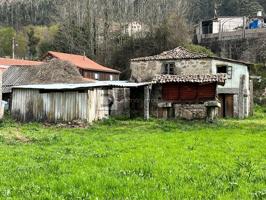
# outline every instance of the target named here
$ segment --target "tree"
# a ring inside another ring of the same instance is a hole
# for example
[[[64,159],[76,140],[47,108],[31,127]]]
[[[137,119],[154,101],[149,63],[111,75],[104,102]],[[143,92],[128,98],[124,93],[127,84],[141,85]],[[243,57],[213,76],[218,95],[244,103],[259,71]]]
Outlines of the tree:
[[[14,36],[15,38],[15,33],[16,33],[14,29],[10,27],[5,27],[7,28],[1,28],[0,31],[0,55],[1,57],[8,56],[12,57],[12,41]]]
[[[32,59],[37,57],[37,45],[38,45],[40,40],[39,38],[35,36],[35,33],[33,27],[31,27],[27,33],[28,39],[28,50],[29,58],[31,58]]]

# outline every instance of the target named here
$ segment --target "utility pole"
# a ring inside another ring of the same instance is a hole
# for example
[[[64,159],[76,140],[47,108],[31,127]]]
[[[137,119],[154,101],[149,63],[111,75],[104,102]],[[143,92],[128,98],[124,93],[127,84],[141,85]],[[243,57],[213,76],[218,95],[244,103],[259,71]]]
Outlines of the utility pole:
[[[15,37],[13,37],[12,40],[12,58],[15,59]]]
[[[214,18],[218,17],[218,11],[217,13],[218,7],[218,5],[216,0],[215,0],[214,5]]]

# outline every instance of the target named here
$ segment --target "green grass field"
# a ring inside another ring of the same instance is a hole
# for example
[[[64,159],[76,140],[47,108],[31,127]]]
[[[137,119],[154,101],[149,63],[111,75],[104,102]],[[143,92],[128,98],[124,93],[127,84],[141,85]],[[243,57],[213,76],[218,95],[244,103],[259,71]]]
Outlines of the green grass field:
[[[6,119],[0,126],[0,199],[205,199],[266,199],[266,109],[260,109],[256,116],[243,121],[233,120],[224,120],[214,124],[207,124],[203,122],[192,122],[152,120],[148,122],[140,120],[129,121],[123,120],[109,120],[105,122],[99,123],[88,129],[71,129],[51,127],[45,127],[39,124],[18,124]]]

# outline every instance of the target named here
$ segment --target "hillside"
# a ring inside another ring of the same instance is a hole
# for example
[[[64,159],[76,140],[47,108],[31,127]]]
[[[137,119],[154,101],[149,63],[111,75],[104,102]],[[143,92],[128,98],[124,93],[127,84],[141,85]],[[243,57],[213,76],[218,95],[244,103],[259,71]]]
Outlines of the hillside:
[[[0,57],[12,56],[12,38],[15,37],[16,46],[15,53],[17,58],[39,59],[47,50],[62,51],[68,53],[84,54],[104,65],[113,67],[127,73],[130,58],[155,54],[182,45],[187,45],[192,42],[195,24],[200,20],[214,17],[215,7],[218,15],[229,16],[254,15],[259,10],[266,9],[266,4],[264,0],[169,0],[110,0],[106,1],[98,0],[10,0],[0,0]],[[125,27],[132,22],[137,22],[142,25],[141,31],[134,35],[125,34]]]

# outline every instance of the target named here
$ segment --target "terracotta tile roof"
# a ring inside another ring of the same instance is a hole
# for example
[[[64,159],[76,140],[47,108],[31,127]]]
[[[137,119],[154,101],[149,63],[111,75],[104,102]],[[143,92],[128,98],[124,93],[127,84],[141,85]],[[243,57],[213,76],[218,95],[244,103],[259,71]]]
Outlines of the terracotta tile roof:
[[[25,65],[30,66],[43,64],[43,62],[32,61],[28,60],[17,59],[1,58],[0,59],[0,67],[1,65],[4,66],[27,66]]]
[[[215,75],[159,75],[154,77],[152,83],[156,84],[157,83],[161,84],[166,83],[205,83],[209,83],[216,82],[219,84],[225,84],[226,78],[227,80],[227,75],[225,74],[217,74]]]
[[[112,68],[105,67],[97,63],[85,56],[64,53],[49,51],[45,57],[49,56],[49,55],[55,58],[65,61],[67,61],[81,69],[85,69],[93,71],[107,72],[112,73],[121,73],[117,70],[111,69]]]
[[[243,64],[246,65],[252,65],[252,63],[250,63],[243,61],[225,58],[220,57],[216,56],[210,56],[206,54],[195,53],[188,50],[182,47],[178,47],[172,50],[166,51],[165,51],[160,54],[152,56],[143,57],[131,59],[131,61],[144,61],[163,60],[173,60],[192,59],[202,59],[206,58],[224,61],[230,62]]]

